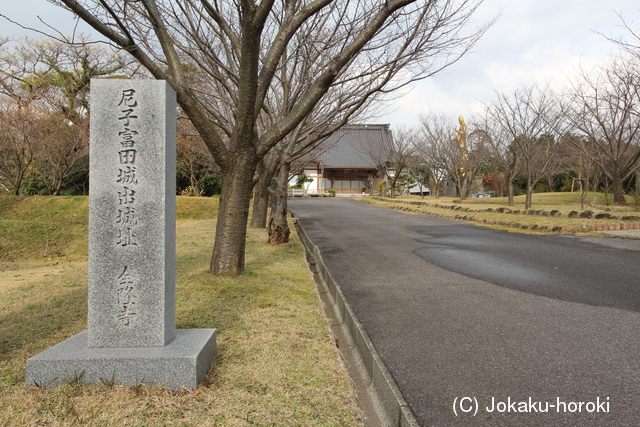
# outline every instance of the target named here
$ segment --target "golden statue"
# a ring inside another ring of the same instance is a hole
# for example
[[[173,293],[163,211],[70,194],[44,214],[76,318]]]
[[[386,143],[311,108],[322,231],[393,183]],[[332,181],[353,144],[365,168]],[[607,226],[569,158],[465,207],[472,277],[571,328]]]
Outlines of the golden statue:
[[[459,119],[460,127],[457,132],[456,139],[458,145],[460,149],[460,160],[463,164],[467,162],[468,156],[466,146],[467,130],[467,126],[462,116],[460,114]],[[459,170],[462,176],[466,176],[466,173],[464,167],[460,167]]]
[[[460,148],[466,152],[466,144],[467,130],[467,126],[462,116],[460,114],[459,119],[460,127],[458,131],[457,132],[456,140]]]

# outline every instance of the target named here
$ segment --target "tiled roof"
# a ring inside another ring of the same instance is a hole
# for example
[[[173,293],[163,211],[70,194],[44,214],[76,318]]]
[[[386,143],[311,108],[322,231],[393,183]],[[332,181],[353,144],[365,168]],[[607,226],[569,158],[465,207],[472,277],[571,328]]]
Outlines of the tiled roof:
[[[332,134],[319,148],[320,154],[315,156],[314,160],[320,163],[321,166],[327,168],[376,168],[376,162],[368,156],[362,147],[365,145],[380,145],[391,138],[391,133],[387,124],[373,124],[371,125],[347,125]]]

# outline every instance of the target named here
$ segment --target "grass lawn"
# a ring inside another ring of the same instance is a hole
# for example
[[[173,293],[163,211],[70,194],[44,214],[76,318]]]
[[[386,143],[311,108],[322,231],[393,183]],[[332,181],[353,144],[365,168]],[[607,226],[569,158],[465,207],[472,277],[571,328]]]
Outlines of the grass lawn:
[[[159,386],[124,386],[107,382],[93,386],[72,383],[49,390],[24,385],[25,359],[85,329],[87,310],[87,199],[83,197],[22,197],[2,196],[0,200],[0,426],[46,425],[51,426],[247,426],[252,425],[291,426],[310,425],[349,426],[361,424],[347,374],[340,362],[294,229],[291,243],[279,246],[267,245],[265,230],[249,230],[246,263],[248,273],[241,277],[214,277],[207,273],[215,229],[217,199],[178,197],[177,247],[177,328],[218,328],[218,354],[204,383],[196,390],[169,390]]]
[[[507,206],[507,197],[495,198],[471,198],[464,200],[448,197],[442,197],[437,199],[433,197],[403,196],[395,198],[367,197],[358,200],[379,206],[401,210],[416,214],[424,214],[465,221],[478,225],[518,232],[537,233],[593,234],[600,225],[622,225],[640,222],[640,213],[629,197],[629,204],[624,206],[605,205],[603,193],[589,193],[583,207],[581,207],[579,195],[575,193],[535,193],[533,197],[531,210],[524,212],[525,195],[515,197],[514,206]],[[588,210],[592,211],[594,215],[590,218],[571,217],[571,212],[580,213]],[[597,213],[608,213],[612,218],[595,219]],[[504,212],[495,212],[500,209]]]

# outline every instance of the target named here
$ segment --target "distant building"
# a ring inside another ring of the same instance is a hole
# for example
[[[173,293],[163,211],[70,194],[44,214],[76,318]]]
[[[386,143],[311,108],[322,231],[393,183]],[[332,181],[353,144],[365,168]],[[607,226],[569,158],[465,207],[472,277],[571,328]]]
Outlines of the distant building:
[[[346,125],[334,133],[305,159],[303,172],[314,181],[304,184],[305,192],[309,195],[326,195],[330,189],[335,190],[338,195],[355,195],[375,191],[378,183],[382,178],[375,161],[366,152],[363,147],[374,147],[389,143],[392,136],[388,124],[373,124],[369,125]]]
[[[430,191],[428,187],[424,185],[416,184],[415,184],[411,187],[409,187],[408,192],[409,195],[428,196],[430,195]]]

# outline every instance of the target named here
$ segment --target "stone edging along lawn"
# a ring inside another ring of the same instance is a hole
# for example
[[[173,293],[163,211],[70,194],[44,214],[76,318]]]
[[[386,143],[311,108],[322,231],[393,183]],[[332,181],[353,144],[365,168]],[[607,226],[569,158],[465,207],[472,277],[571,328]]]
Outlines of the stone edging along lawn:
[[[402,200],[379,197],[372,197],[362,201],[406,212],[432,215],[444,218],[498,226],[516,230],[529,230],[541,232],[566,233],[618,230],[633,230],[640,229],[640,216],[632,215],[618,216],[605,212],[595,212],[591,210],[585,210],[581,212],[573,210],[565,214],[559,210],[541,210],[533,209],[525,210],[511,209],[506,207],[475,209],[457,204],[445,204],[420,201]]]

